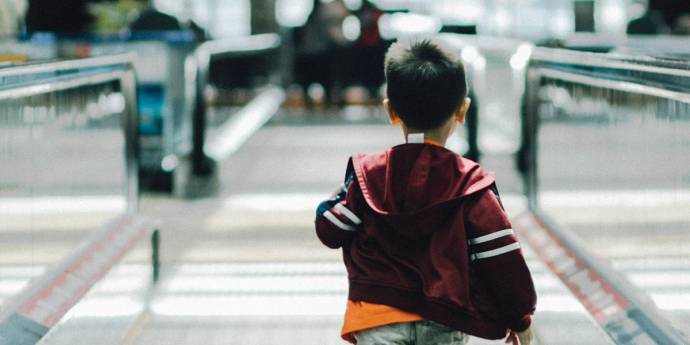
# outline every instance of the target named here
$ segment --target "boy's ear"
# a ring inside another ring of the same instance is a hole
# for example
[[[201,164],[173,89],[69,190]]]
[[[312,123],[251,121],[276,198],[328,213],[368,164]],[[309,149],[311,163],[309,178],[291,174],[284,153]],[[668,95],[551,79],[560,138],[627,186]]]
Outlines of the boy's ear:
[[[465,97],[463,101],[458,108],[455,114],[456,120],[458,122],[462,124],[464,124],[466,116],[466,114],[471,104],[471,98],[467,97]]]
[[[383,100],[383,105],[385,110],[389,117],[389,120],[392,125],[400,125],[401,121],[399,117],[393,108],[388,98],[387,98]]]

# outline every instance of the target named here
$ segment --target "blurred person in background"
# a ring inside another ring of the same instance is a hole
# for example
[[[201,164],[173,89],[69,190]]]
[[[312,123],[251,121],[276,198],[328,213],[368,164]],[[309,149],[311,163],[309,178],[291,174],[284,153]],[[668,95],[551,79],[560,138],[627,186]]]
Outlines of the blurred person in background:
[[[26,10],[27,6],[26,0],[0,0],[0,36],[12,35],[22,31],[21,28]]]
[[[666,33],[678,33],[682,32],[682,28],[677,27],[682,25],[682,18],[679,23],[679,20],[682,16],[690,14],[690,1],[684,0],[649,0],[649,7],[650,11],[657,11],[663,18],[665,23],[673,25],[672,31],[670,30]]]
[[[306,106],[313,106],[317,100],[309,96],[309,90],[314,88],[314,84],[319,84],[323,89],[323,99],[327,102],[339,103],[340,82],[338,69],[342,68],[339,56],[339,50],[348,43],[342,32],[342,22],[349,13],[342,0],[314,0],[313,9],[304,26],[295,31],[296,48],[295,71],[296,79],[305,92]]]
[[[659,11],[649,9],[640,17],[629,22],[625,33],[635,35],[654,35],[667,34],[669,31],[663,16]]]
[[[690,14],[684,14],[680,16],[674,21],[673,29],[672,33],[675,35],[690,35]]]
[[[370,98],[374,99],[378,98],[379,89],[384,82],[383,65],[384,58],[387,46],[383,41],[380,35],[378,24],[379,17],[384,13],[369,1],[364,1],[361,8],[355,13],[361,25],[361,32],[355,48],[355,74],[369,92]]]
[[[203,40],[207,38],[204,29],[199,26],[190,19],[182,21],[175,17],[160,11],[156,8],[152,1],[148,0],[141,0],[142,8],[138,15],[129,25],[129,30],[133,32],[177,31],[184,30],[190,30],[194,32],[196,40]],[[191,1],[184,1],[185,13],[191,14]]]
[[[182,25],[175,17],[162,12],[156,9],[152,2],[144,0],[145,1],[141,1],[142,7],[138,15],[129,25],[129,29],[134,32],[155,31],[174,31],[182,29]]]
[[[278,32],[278,25],[275,14],[276,8],[276,0],[251,0],[250,9],[251,13],[250,18],[251,24],[251,34],[272,33]]]
[[[88,32],[93,20],[92,16],[87,11],[88,0],[29,0],[29,5],[26,20],[26,28],[28,33],[41,32],[54,32],[62,34],[79,34]]]

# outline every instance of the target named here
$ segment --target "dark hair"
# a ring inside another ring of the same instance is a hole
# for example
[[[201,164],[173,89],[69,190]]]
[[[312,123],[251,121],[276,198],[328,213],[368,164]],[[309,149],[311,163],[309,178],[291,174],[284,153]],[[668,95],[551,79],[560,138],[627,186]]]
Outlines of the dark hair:
[[[460,59],[429,39],[408,43],[395,43],[389,48],[385,58],[385,73],[387,85],[387,96],[393,109],[407,126],[414,129],[425,130],[439,127],[452,116],[466,96],[467,90],[464,67]]]

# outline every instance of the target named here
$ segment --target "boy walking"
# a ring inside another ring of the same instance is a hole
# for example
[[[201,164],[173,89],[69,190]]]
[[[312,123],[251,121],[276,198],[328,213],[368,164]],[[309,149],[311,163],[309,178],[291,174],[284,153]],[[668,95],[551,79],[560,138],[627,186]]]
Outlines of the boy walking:
[[[397,43],[391,46],[385,60],[387,95],[384,105],[392,123],[401,126],[407,142],[382,152],[353,155],[349,161],[343,186],[331,199],[319,204],[315,228],[319,239],[330,248],[342,248],[349,281],[348,303],[341,335],[346,340],[361,345],[415,344],[432,345],[467,344],[469,334],[493,340],[507,337],[508,343],[527,345],[531,342],[531,315],[535,309],[536,297],[531,277],[512,229],[500,201],[493,174],[482,171],[478,164],[445,149],[443,145],[458,123],[463,123],[469,104],[464,68],[457,58],[429,40],[409,44]]]

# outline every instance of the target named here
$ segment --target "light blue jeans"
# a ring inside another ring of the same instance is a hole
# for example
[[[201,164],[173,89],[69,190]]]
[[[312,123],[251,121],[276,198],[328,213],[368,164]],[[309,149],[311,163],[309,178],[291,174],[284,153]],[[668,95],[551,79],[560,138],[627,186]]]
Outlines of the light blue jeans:
[[[468,343],[469,339],[468,335],[426,319],[421,321],[392,324],[356,332],[354,335],[358,345],[464,345]]]

